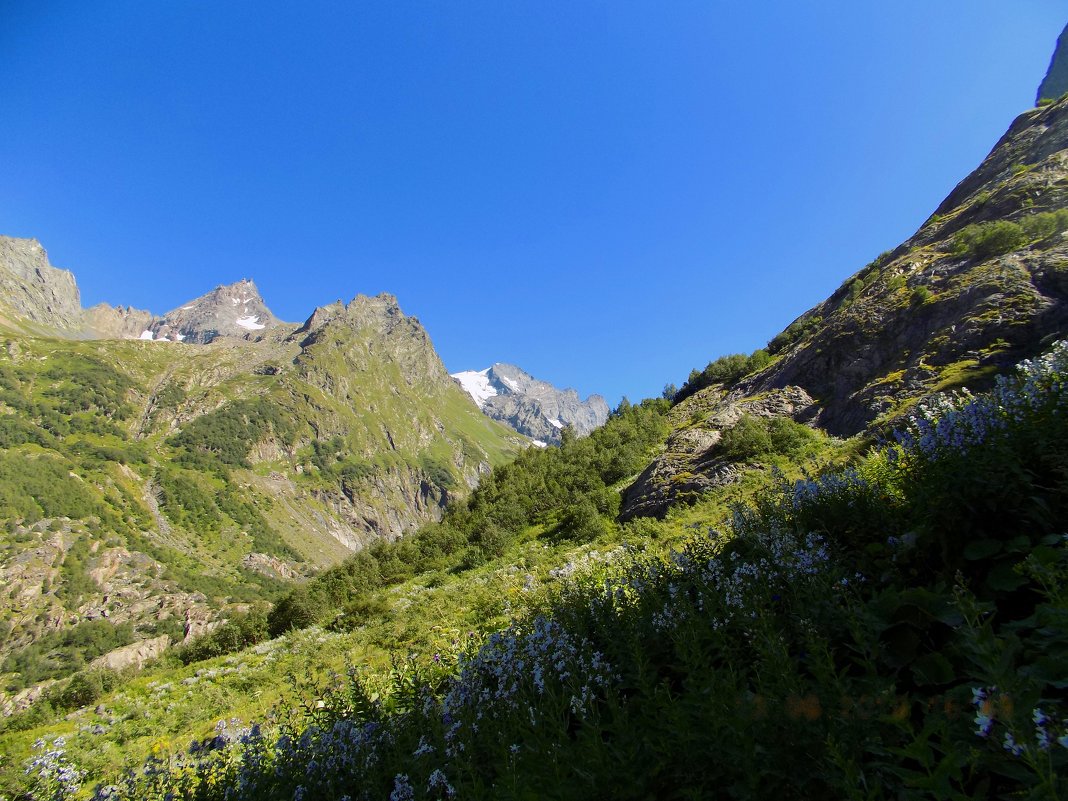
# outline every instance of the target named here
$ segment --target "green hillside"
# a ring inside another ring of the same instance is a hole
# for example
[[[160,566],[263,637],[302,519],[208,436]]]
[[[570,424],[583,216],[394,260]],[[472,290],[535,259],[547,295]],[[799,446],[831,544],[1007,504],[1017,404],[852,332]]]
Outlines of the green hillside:
[[[419,323],[402,315],[392,298],[359,298],[332,319],[300,332],[286,331],[260,343],[221,340],[207,347],[135,341],[74,341],[6,335],[0,359],[0,516],[7,522],[0,567],[6,589],[0,602],[0,666],[7,703],[18,707],[20,694],[43,682],[65,678],[113,648],[166,637],[175,642],[206,632],[220,619],[253,603],[269,602],[297,579],[339,562],[356,549],[437,519],[449,499],[463,495],[481,473],[515,453],[521,439],[484,417],[449,380]],[[73,644],[91,627],[90,645]]]

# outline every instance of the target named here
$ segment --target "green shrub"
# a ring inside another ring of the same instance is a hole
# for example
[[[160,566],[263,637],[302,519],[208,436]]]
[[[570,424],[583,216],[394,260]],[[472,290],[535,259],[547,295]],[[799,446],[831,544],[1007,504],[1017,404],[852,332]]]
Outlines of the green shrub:
[[[742,378],[767,366],[771,358],[768,350],[758,349],[748,356],[744,354],[732,354],[720,357],[708,364],[703,371],[692,370],[687,381],[673,396],[672,403],[676,404],[705,388],[714,384],[721,384],[728,387],[734,385]]]
[[[779,353],[816,330],[822,323],[822,317],[818,315],[807,315],[795,321],[782,332],[774,337],[768,344],[767,351],[773,355]]]
[[[977,259],[993,258],[1015,250],[1027,243],[1028,237],[1021,225],[1011,221],[999,220],[968,225],[956,233],[954,242],[955,252]]]
[[[267,616],[268,608],[265,604],[256,604],[247,613],[236,613],[226,622],[214,630],[177,650],[176,657],[185,664],[201,661],[236,652],[267,639],[269,633]]]
[[[1068,230],[1068,209],[1059,209],[1051,212],[1044,212],[1028,216],[1021,220],[1021,225],[1028,238],[1034,241],[1042,240],[1054,235]]]
[[[210,456],[222,465],[248,467],[247,456],[254,445],[272,435],[284,443],[292,444],[296,436],[296,427],[291,418],[276,404],[264,397],[232,402],[215,411],[190,421],[181,432],[170,439],[171,444],[183,450],[185,459],[195,464],[200,463],[197,457]]]
[[[718,453],[724,457],[733,461],[742,461],[772,454],[778,454],[786,456],[794,455],[817,436],[813,430],[788,418],[782,417],[765,418],[746,414],[732,427],[724,431],[717,448]]]
[[[575,542],[589,542],[605,534],[607,530],[605,520],[598,511],[596,506],[588,499],[583,499],[565,510],[557,530],[557,537]]]

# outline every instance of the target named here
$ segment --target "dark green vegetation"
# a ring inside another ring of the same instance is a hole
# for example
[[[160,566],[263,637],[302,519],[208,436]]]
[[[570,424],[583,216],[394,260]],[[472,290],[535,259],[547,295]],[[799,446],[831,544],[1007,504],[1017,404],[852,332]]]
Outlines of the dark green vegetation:
[[[7,335],[0,350],[0,515],[5,525],[0,551],[0,662],[7,659],[0,705],[6,712],[32,699],[34,683],[59,680],[34,713],[37,724],[68,707],[55,698],[80,675],[84,655],[72,641],[54,637],[86,620],[106,616],[136,641],[166,634],[179,643],[187,635],[222,619],[231,621],[214,636],[226,651],[263,636],[262,626],[252,637],[246,605],[269,602],[292,589],[293,581],[340,562],[356,548],[379,537],[391,538],[439,516],[448,498],[464,494],[472,477],[512,454],[520,440],[482,416],[448,377],[421,328],[390,300],[362,298],[335,310],[311,338],[278,336],[253,343],[224,341],[208,347],[131,341],[81,342]]]
[[[1068,512],[1068,345],[1063,345],[989,396],[958,398],[922,408],[894,445],[875,449],[847,470],[789,483],[735,510],[729,532],[700,531],[669,558],[623,555],[574,574],[556,593],[534,600],[504,632],[458,644],[452,653],[396,661],[388,677],[352,674],[309,696],[302,707],[268,725],[235,733],[186,756],[149,761],[150,772],[131,774],[112,791],[122,798],[440,798],[716,797],[825,799],[1061,798],[1068,761],[1068,625],[1068,542],[1061,526]],[[53,771],[67,763],[60,747],[49,755]]]
[[[985,259],[999,256],[1018,249],[1029,243],[1045,240],[1068,229],[1068,209],[1059,209],[1055,211],[1037,213],[1023,218],[1018,222],[1003,220],[971,224],[958,231],[955,240],[956,251],[975,259]]]
[[[742,354],[732,354],[718,358],[710,363],[702,370],[693,369],[684,385],[673,394],[672,401],[677,404],[700,390],[712,385],[719,384],[729,387],[735,384],[742,378],[763,369],[770,361],[769,350],[759,349],[748,355]]]
[[[490,558],[501,556],[531,526],[544,526],[552,538],[579,541],[593,539],[603,528],[602,515],[612,519],[618,510],[618,492],[610,487],[639,471],[647,462],[650,450],[666,436],[666,400],[648,400],[639,405],[620,405],[603,428],[580,440],[566,434],[561,448],[527,449],[511,463],[495,469],[464,502],[451,505],[441,522],[427,526],[395,543],[379,543],[363,551],[290,593],[275,606],[268,618],[270,632],[274,637],[289,630],[324,622],[342,628],[358,625],[376,609],[367,600],[367,593],[405,581],[416,574],[431,571],[453,571],[478,565]]]

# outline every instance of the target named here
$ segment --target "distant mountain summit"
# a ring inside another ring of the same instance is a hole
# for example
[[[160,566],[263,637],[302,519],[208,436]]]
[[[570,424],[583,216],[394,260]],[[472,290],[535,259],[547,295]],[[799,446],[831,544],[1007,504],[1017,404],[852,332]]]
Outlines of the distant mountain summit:
[[[549,383],[536,379],[516,366],[497,362],[492,367],[479,371],[464,371],[451,375],[488,416],[505,424],[543,445],[560,442],[562,429],[570,427],[579,435],[587,434],[604,423],[608,417],[610,407],[601,395],[592,395],[583,402],[574,389],[560,389]]]
[[[155,320],[139,334],[139,338],[148,340],[179,341],[201,344],[206,344],[221,336],[257,339],[266,330],[280,323],[266,305],[253,281],[247,278],[229,285],[221,286],[167,313],[161,318]]]
[[[1044,100],[1057,100],[1068,91],[1068,24],[1058,39],[1058,41],[1046,75],[1039,88],[1036,101],[1040,103]]]

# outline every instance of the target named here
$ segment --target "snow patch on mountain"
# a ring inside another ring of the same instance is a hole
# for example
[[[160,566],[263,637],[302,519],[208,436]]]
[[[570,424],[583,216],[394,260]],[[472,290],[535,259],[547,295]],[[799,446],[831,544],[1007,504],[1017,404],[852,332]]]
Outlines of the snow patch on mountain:
[[[473,399],[481,409],[488,399],[498,394],[496,388],[492,385],[488,376],[490,368],[480,371],[465,371],[454,374],[451,377],[457,380],[461,386]]]

